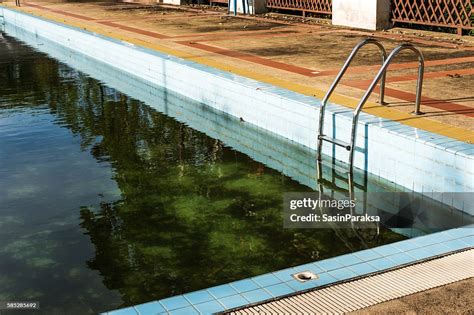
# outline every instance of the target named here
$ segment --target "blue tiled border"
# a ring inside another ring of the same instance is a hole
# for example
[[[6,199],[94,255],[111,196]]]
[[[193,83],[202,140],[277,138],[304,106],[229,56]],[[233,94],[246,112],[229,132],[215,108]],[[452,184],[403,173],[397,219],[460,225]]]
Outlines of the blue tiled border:
[[[316,288],[354,279],[405,265],[410,264],[453,252],[474,247],[474,224],[463,227],[449,230],[381,246],[315,262],[217,286],[210,288],[109,312],[103,314],[112,315],[201,314],[211,314],[238,308],[296,294]],[[302,283],[295,280],[291,275],[301,271],[311,271],[317,274],[319,278]]]

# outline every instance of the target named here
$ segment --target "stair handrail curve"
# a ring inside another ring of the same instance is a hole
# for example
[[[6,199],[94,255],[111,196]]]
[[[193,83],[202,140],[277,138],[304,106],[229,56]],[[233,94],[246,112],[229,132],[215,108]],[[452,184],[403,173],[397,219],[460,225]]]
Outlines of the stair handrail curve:
[[[383,45],[377,40],[373,38],[366,38],[358,43],[353,49],[333,82],[327,92],[322,101],[320,109],[319,117],[318,150],[317,148],[318,156],[318,160],[320,161],[322,157],[321,154],[322,145],[322,141],[319,137],[323,135],[324,127],[324,113],[327,103],[333,92],[342,78],[346,72],[352,61],[355,57],[361,48],[369,44],[372,44],[378,47],[381,53],[382,57],[382,66],[387,58],[387,54],[385,49]],[[385,78],[386,76],[384,72],[381,80],[380,89],[380,103],[384,105]]]
[[[409,50],[415,53],[418,58],[418,74],[416,90],[415,109],[413,113],[415,115],[419,115],[423,114],[420,110],[420,106],[422,90],[424,70],[424,58],[422,52],[411,43],[404,43],[393,49],[393,50],[387,58],[363,96],[355,110],[353,116],[349,157],[349,161],[350,173],[352,173],[356,141],[358,121],[360,113],[363,107],[372,93],[381,78],[385,78],[387,69],[395,57],[401,52],[405,50]]]

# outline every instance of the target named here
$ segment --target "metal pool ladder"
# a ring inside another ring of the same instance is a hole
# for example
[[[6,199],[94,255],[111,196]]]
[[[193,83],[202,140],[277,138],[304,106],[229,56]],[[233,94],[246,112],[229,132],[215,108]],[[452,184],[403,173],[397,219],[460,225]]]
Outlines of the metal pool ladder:
[[[419,64],[418,69],[418,75],[416,91],[415,109],[413,114],[418,115],[422,114],[420,111],[420,105],[424,71],[424,58],[420,50],[410,43],[405,43],[395,47],[388,57],[384,46],[378,41],[372,38],[368,38],[360,42],[355,46],[336,77],[322,101],[319,118],[318,149],[317,147],[318,157],[317,158],[320,162],[322,158],[322,149],[323,141],[329,142],[346,149],[349,153],[349,181],[351,182],[353,167],[358,121],[360,113],[363,107],[372,93],[379,81],[381,81],[380,88],[380,104],[384,105],[384,97],[386,73],[388,67],[392,61],[401,51],[410,50],[417,55]],[[357,54],[359,50],[367,44],[372,44],[378,47],[382,56],[382,65],[372,82],[359,102],[353,114],[350,143],[334,138],[330,137],[324,134],[324,123],[325,111],[328,100],[347,70],[353,59]]]

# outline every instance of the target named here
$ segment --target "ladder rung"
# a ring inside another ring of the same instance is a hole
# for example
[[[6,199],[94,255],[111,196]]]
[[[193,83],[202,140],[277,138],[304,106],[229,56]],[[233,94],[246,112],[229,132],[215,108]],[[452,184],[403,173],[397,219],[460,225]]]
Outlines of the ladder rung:
[[[328,137],[325,135],[321,135],[323,136],[318,136],[319,139],[325,141],[332,143],[338,146],[344,147],[345,149],[349,151],[351,148],[350,144],[348,143],[334,138]]]

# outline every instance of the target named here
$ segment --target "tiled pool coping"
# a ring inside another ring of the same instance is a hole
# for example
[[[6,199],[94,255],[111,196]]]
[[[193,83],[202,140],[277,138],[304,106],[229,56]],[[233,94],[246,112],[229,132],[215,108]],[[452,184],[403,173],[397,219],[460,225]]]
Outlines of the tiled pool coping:
[[[474,247],[474,224],[464,227],[452,229],[419,237],[356,252],[265,274],[197,291],[171,297],[109,312],[103,314],[111,315],[198,314],[211,314],[230,310],[275,299],[342,282],[352,280],[372,274],[389,270],[466,249]],[[303,271],[313,271],[319,278],[302,283],[292,278],[292,274]]]

